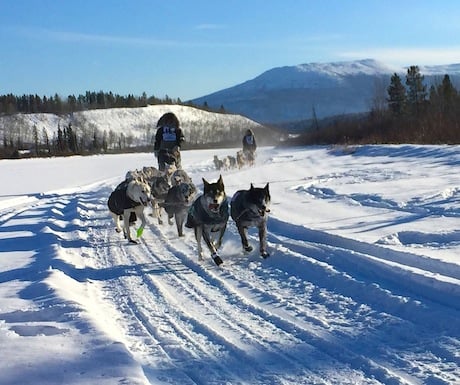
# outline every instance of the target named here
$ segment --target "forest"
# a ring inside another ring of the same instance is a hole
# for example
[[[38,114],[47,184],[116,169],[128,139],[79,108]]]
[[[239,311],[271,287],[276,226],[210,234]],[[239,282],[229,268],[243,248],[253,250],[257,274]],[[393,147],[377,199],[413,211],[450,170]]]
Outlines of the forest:
[[[460,93],[452,83],[448,74],[444,75],[437,84],[433,84],[428,88],[418,66],[410,66],[407,70],[405,79],[396,73],[391,76],[390,85],[376,84],[373,98],[370,102],[371,109],[368,113],[362,114],[338,116],[320,121],[313,120],[306,125],[302,134],[298,137],[289,141],[289,144],[398,144],[402,143],[423,144],[460,144]]]

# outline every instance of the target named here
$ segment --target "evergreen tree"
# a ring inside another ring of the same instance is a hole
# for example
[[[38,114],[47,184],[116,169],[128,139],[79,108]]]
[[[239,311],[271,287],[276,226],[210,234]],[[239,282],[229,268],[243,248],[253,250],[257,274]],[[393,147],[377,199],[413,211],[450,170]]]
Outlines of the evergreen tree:
[[[107,132],[108,131],[104,130],[102,140],[102,148],[104,152],[107,152],[108,147],[107,136]]]
[[[36,125],[34,125],[33,128],[33,136],[35,149],[35,153],[38,158],[39,155],[39,139],[38,130]]]
[[[93,134],[93,138],[92,147],[93,151],[96,152],[100,149],[100,146],[99,141],[97,135],[97,130],[95,130]]]
[[[446,74],[443,79],[442,84],[438,88],[438,95],[439,95],[443,112],[446,113],[451,112],[455,108],[454,105],[457,99],[458,95],[457,91],[451,82],[449,75]]]
[[[65,149],[65,143],[64,134],[61,128],[60,129],[60,125],[58,125],[57,138],[57,145],[56,143],[57,150],[59,153],[63,153]]]
[[[397,73],[394,73],[391,78],[389,87],[387,88],[388,93],[388,105],[391,112],[395,115],[399,116],[404,114],[406,106],[407,100],[406,89],[402,83],[401,79]]]
[[[67,99],[67,105],[69,112],[73,112],[77,110],[77,100],[75,96],[73,95],[69,95]]]
[[[73,131],[71,124],[70,122],[65,131],[65,137],[67,141],[67,147],[70,152],[74,154],[77,153],[77,139],[76,135]]]
[[[48,134],[45,128],[43,128],[42,135],[45,146],[46,149],[48,154],[52,153],[51,152],[50,143],[49,139]]]
[[[426,85],[423,84],[424,78],[421,74],[418,66],[411,66],[407,71],[406,80],[406,84],[408,88],[407,94],[407,98],[408,104],[413,114],[417,115],[421,112],[422,108],[426,101],[427,95],[426,89]]]
[[[58,113],[62,113],[63,111],[63,104],[60,96],[56,93],[54,96],[54,108],[53,110]]]

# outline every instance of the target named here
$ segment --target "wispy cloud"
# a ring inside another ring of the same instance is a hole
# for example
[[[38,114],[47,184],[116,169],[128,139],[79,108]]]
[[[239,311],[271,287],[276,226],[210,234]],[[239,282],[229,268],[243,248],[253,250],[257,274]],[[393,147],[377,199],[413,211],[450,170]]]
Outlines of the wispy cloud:
[[[400,47],[396,48],[381,48],[344,51],[339,53],[339,56],[349,59],[353,59],[365,57],[370,57],[388,63],[401,66],[416,65],[434,65],[445,64],[460,63],[460,44],[459,46],[427,48]]]
[[[15,28],[15,32],[29,38],[59,42],[70,43],[83,43],[106,44],[115,44],[147,46],[170,46],[181,45],[184,43],[175,40],[148,38],[143,38],[123,36],[119,36],[95,34],[64,31],[58,31],[40,28],[31,29],[29,28]]]
[[[207,23],[209,24],[203,23],[205,24],[199,24],[194,27],[194,29],[199,30],[214,30],[225,29],[226,27],[226,26],[221,24],[217,24]]]
[[[61,31],[46,29],[15,28],[15,33],[31,39],[38,39],[47,41],[69,43],[105,44],[118,45],[156,47],[218,47],[234,48],[252,46],[246,42],[217,42],[195,41],[180,39],[159,39],[152,37],[141,38],[126,36],[119,36],[95,34],[77,32]],[[213,29],[224,28],[224,25],[214,25],[208,24],[198,27],[204,30],[207,29]]]

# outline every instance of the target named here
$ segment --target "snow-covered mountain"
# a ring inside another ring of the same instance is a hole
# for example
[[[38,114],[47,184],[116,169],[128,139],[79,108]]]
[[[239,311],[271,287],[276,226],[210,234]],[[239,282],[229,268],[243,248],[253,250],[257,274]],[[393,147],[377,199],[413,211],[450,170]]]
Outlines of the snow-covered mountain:
[[[40,135],[45,129],[50,139],[55,135],[59,127],[63,128],[71,124],[73,129],[80,133],[86,132],[91,138],[96,129],[101,135],[104,131],[118,134],[123,133],[133,145],[142,145],[150,143],[153,134],[158,120],[163,114],[170,111],[175,113],[179,119],[188,143],[197,143],[203,138],[207,138],[207,141],[217,141],[219,136],[229,139],[233,135],[240,139],[242,131],[250,128],[257,132],[261,138],[266,135],[270,137],[272,133],[268,129],[253,121],[240,115],[215,113],[183,105],[154,105],[140,108],[121,108],[84,111],[71,114],[59,115],[47,113],[25,114],[18,114],[7,116],[0,116],[0,140],[3,140],[3,136],[16,142],[17,135],[27,138],[32,144],[34,125]]]
[[[325,63],[314,63],[280,67],[271,69],[252,79],[241,84],[192,100],[195,104],[200,105],[206,102],[209,106],[214,107],[223,105],[228,111],[244,115],[259,122],[268,123],[277,123],[302,120],[312,118],[314,113],[319,118],[343,114],[366,112],[370,109],[372,99],[375,95],[377,85],[388,84],[391,75],[396,72],[404,75],[408,69],[392,67],[372,59],[365,60]],[[422,75],[426,75],[425,80],[429,83],[435,78],[445,74],[456,75],[460,80],[460,64],[439,66],[419,66]]]

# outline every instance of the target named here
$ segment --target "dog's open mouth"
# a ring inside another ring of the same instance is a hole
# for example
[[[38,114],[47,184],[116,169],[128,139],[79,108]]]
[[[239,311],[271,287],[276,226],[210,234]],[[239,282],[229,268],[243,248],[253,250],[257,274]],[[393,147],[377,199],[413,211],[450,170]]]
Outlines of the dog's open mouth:
[[[219,210],[219,204],[215,203],[210,203],[208,206],[209,210],[213,211],[214,212],[218,212]]]
[[[259,215],[264,216],[265,214],[270,212],[270,209],[266,208],[261,208],[257,211],[259,211]]]

